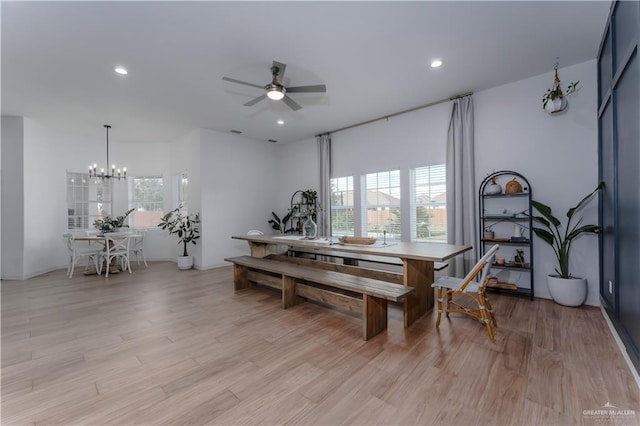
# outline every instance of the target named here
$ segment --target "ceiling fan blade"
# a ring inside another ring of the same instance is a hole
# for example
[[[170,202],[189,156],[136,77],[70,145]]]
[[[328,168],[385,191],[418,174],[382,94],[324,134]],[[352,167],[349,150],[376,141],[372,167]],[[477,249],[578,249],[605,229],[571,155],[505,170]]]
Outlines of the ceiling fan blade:
[[[267,96],[268,95],[264,94],[260,96],[251,100],[244,104],[244,106],[252,106],[254,105],[260,101],[266,98]]]
[[[286,68],[286,64],[282,63],[279,62],[274,60],[273,63],[272,67],[277,68],[278,68],[278,72],[276,76],[275,77],[278,83],[278,84],[282,84],[283,79]]]
[[[223,77],[222,80],[231,82],[245,85],[262,89],[264,89],[264,86],[262,86],[235,79],[227,77]]]
[[[308,92],[306,93],[319,92],[326,92],[326,86],[324,85],[310,85],[312,86],[307,86],[287,87],[286,90],[287,92],[294,93],[301,93]]]
[[[292,110],[296,111],[302,108],[302,107],[286,95],[285,95],[282,101],[288,105]]]

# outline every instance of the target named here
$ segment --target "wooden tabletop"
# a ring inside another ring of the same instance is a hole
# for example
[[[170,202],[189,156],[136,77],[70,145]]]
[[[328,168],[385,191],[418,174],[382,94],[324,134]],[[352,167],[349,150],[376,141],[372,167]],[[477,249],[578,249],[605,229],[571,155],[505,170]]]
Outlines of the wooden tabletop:
[[[340,244],[336,236],[330,241],[325,237],[319,237],[313,240],[308,240],[300,236],[277,234],[270,235],[243,235],[235,236],[231,238],[257,243],[284,245],[292,247],[302,247],[306,249],[330,250],[372,255],[441,262],[445,261],[471,249],[470,245],[455,245],[439,243],[413,242],[389,242],[385,246],[380,239],[373,245]]]

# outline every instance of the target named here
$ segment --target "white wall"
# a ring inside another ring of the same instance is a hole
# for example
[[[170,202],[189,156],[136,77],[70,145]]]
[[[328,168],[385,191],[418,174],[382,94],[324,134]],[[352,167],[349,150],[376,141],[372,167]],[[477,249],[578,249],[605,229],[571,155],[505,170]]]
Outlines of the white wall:
[[[277,145],[278,156],[280,163],[280,172],[279,181],[277,187],[278,191],[276,195],[277,199],[277,205],[273,211],[281,217],[287,213],[291,206],[291,197],[297,191],[311,189],[318,191],[320,178],[319,161],[319,152],[316,139],[310,138],[293,144]],[[270,232],[275,232],[266,221],[265,223]],[[269,212],[268,220],[272,217]]]
[[[232,235],[244,235],[250,228],[271,232],[267,222],[272,212],[281,208],[274,196],[282,181],[282,164],[278,156],[278,147],[270,143],[261,142],[230,134],[205,129],[201,129],[200,153],[201,169],[201,210],[202,214],[201,241],[202,258],[198,267],[207,268],[229,265],[222,260],[226,257],[249,253],[246,241],[231,240]]]
[[[24,241],[24,219],[22,214],[24,206],[23,154],[24,150],[23,117],[16,117],[2,116],[1,123],[2,179],[1,183],[2,213],[2,224],[1,243],[3,248],[2,253],[2,276],[16,277],[21,276],[23,267]]]
[[[595,60],[558,70],[563,89],[571,81],[580,80],[580,90],[570,97],[568,110],[560,115],[550,116],[542,110],[541,97],[554,81],[552,71],[535,77],[476,93],[474,97],[475,129],[476,180],[477,186],[485,176],[494,171],[508,169],[518,171],[528,179],[532,187],[532,198],[551,206],[556,216],[562,220],[566,219],[566,212],[596,187],[598,175],[597,154],[597,97],[596,64]],[[574,275],[587,278],[589,283],[588,305],[599,305],[598,241],[596,236],[584,236],[575,241],[571,255],[570,270]],[[550,298],[545,277],[554,271],[556,264],[551,247],[536,237],[534,241],[535,279],[535,295]],[[586,224],[597,223],[597,199],[582,211]]]

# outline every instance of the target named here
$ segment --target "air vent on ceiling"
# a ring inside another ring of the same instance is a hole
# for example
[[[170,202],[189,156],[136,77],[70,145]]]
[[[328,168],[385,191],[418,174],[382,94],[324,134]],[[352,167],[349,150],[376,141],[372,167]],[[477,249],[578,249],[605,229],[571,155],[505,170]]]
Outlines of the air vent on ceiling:
[[[276,143],[279,141],[272,139],[267,140],[272,143]]]
[[[241,134],[242,132],[243,131],[235,130],[232,129],[231,131],[230,129],[231,133],[237,134]]]

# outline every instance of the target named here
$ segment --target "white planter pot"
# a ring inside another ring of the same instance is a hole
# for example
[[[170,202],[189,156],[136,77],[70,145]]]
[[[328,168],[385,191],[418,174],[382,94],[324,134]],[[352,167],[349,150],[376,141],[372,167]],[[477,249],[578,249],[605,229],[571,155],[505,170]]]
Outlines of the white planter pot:
[[[568,100],[564,97],[562,99],[558,99],[550,100],[547,103],[545,107],[545,111],[550,114],[554,114],[557,113],[564,111],[568,105]]]
[[[586,278],[572,278],[566,279],[556,276],[548,275],[548,287],[553,300],[559,304],[572,307],[581,306],[586,301],[588,289]]]
[[[193,256],[178,256],[177,259],[178,267],[180,270],[184,270],[191,269],[193,266]]]

